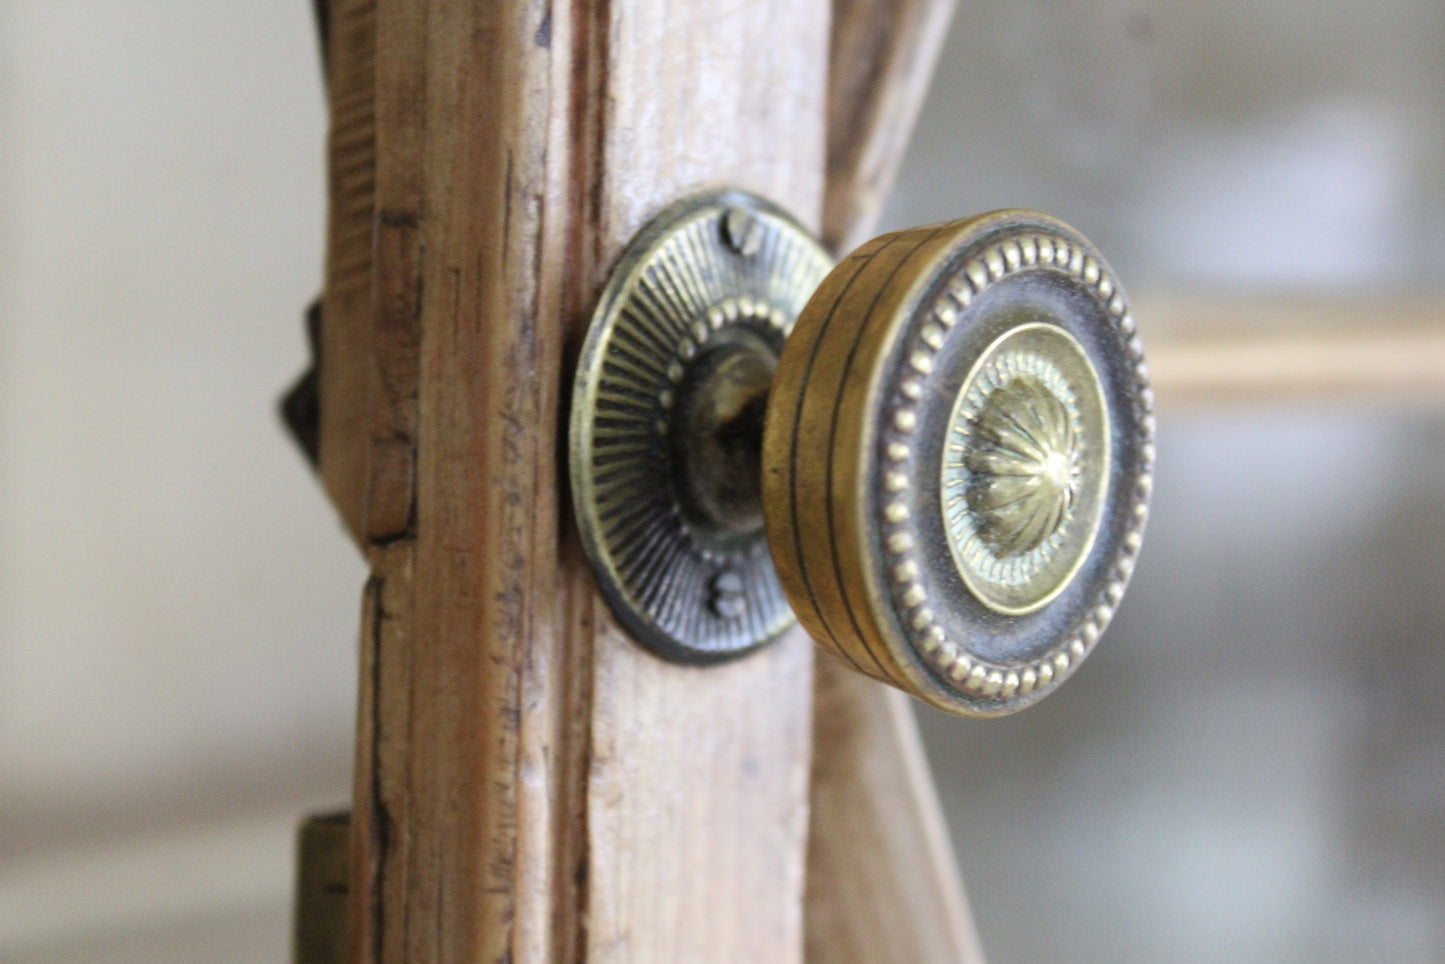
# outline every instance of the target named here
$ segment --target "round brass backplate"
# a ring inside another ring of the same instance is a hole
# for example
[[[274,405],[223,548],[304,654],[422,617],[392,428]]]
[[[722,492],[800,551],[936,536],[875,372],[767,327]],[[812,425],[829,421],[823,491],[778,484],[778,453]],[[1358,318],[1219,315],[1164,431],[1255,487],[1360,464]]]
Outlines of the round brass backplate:
[[[1093,246],[1066,225],[1032,212],[1008,211],[881,236],[850,255],[828,276],[804,312],[778,363],[764,440],[763,501],[769,540],[783,585],[799,618],[816,639],[863,671],[955,713],[996,716],[1036,700],[1058,685],[1087,655],[1121,599],[1141,542],[1152,478],[1154,418],[1142,348],[1119,283]]]
[[[740,192],[721,192],[687,199],[665,210],[633,240],[604,290],[582,350],[574,388],[569,444],[573,502],[586,552],[615,615],[642,643],[663,657],[686,662],[712,662],[740,655],[778,636],[796,622],[780,586],[765,540],[759,478],[764,411],[779,353],[800,311],[834,262],[809,233],[772,204]]]

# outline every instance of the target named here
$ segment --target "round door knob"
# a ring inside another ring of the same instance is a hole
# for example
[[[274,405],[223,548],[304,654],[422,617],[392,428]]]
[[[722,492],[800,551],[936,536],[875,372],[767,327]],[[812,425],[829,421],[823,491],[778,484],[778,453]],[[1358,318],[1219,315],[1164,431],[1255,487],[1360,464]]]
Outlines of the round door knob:
[[[1017,709],[1054,689],[1091,650],[1122,596],[1141,542],[1151,482],[1154,422],[1142,348],[1120,286],[1097,250],[1073,230],[1045,215],[1010,210],[883,235],[833,267],[823,249],[784,213],[757,198],[731,192],[690,199],[664,213],[635,240],[607,287],[584,346],[574,393],[571,458],[574,502],[585,546],[614,612],[643,643],[668,658],[704,663],[739,655],[779,635],[797,617],[815,639],[859,670],[952,712],[989,716]]]
[[[1056,686],[1091,649],[1122,596],[1139,547],[1149,494],[1153,423],[1142,348],[1118,282],[1091,244],[1061,222],[1032,212],[1007,211],[880,236],[842,261],[810,300],[782,352],[768,406],[762,485],[769,546],[792,607],[811,634],[858,669],[952,711],[989,714],[1016,708]]]

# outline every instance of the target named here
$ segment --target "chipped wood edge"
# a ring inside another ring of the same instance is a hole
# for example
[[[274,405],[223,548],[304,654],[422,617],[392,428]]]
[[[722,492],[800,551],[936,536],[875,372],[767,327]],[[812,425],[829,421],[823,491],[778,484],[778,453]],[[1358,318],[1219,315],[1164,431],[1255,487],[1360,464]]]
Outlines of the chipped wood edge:
[[[815,226],[821,206],[826,9],[820,0],[777,0],[738,12],[723,30],[706,5],[643,0],[537,5],[436,0],[423,4],[354,0],[353,20],[334,10],[331,77],[372,70],[371,102],[354,90],[355,111],[371,110],[376,150],[369,173],[359,148],[332,149],[335,251],[328,305],[341,320],[324,348],[323,407],[332,412],[322,475],[376,573],[367,591],[353,833],[352,960],[799,960],[801,951],[813,649],[800,635],[729,666],[703,671],[662,663],[623,636],[599,600],[563,512],[558,436],[568,363],[609,265],[642,222],[683,193],[722,182],[775,197]],[[336,243],[356,236],[353,208],[370,210],[372,248]],[[356,34],[367,15],[376,16],[374,48]],[[667,96],[686,96],[690,111],[668,110]],[[406,459],[377,458],[394,441]],[[753,66],[740,82],[734,66],[747,58]],[[759,115],[776,130],[760,139]]]

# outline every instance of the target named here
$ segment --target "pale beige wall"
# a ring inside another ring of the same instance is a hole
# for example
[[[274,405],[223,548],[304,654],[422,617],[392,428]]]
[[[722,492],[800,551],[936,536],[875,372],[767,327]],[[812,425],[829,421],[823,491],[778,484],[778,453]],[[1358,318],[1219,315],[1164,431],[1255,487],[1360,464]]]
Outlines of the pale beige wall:
[[[348,777],[357,597],[364,570],[273,415],[275,398],[305,363],[299,313],[320,285],[323,111],[308,6],[303,0],[0,1],[0,961],[278,961],[285,957],[292,821],[307,809],[343,801]],[[1236,412],[1162,422],[1158,506],[1135,588],[1104,648],[1060,695],[1018,718],[988,723],[924,720],[986,940],[995,961],[1445,960],[1445,732],[1440,598],[1442,434],[1433,417],[1331,408],[1246,415]],[[1095,237],[1135,285],[1432,285],[1445,252],[1445,9],[1436,3],[1030,0],[964,4],[890,218],[900,224],[1020,203],[1052,210]]]
[[[323,220],[322,101],[308,6],[298,0],[0,3],[0,960],[273,961],[284,958],[291,824],[303,808],[344,800],[348,776],[357,599],[363,571],[302,462],[279,431],[274,401],[304,363],[301,311],[319,287]]]

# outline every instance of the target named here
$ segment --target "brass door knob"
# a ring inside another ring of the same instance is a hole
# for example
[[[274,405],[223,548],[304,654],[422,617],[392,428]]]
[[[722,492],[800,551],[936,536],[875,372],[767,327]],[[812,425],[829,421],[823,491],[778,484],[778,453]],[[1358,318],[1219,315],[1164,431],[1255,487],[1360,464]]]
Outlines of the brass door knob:
[[[647,646],[669,658],[705,663],[742,654],[781,634],[797,617],[816,640],[862,671],[952,712],[991,716],[1027,705],[1057,686],[1091,650],[1122,596],[1140,545],[1151,483],[1154,421],[1143,351],[1120,286],[1099,253],[1075,231],[1045,215],[1010,210],[883,235],[830,269],[827,252],[783,212],[753,196],[730,192],[690,199],[666,211],[635,239],[606,289],[584,346],[574,392],[571,449],[574,504],[587,553],[618,619]]]

